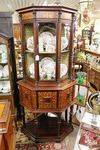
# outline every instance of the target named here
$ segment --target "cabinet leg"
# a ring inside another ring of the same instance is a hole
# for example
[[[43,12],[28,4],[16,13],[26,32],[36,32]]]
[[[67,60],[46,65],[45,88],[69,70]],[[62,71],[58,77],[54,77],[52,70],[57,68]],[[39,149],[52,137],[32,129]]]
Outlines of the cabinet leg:
[[[36,136],[38,139],[38,118],[35,118],[34,123],[35,121],[35,128]]]
[[[23,124],[24,126],[25,124],[25,111],[23,106],[21,106],[21,113]]]
[[[60,135],[60,131],[61,125],[61,113],[58,113],[58,132],[57,130],[58,134],[57,132],[59,138]]]
[[[73,110],[73,106],[71,106],[70,109],[70,115],[69,120],[69,124],[72,125],[72,120]]]
[[[68,114],[68,110],[66,109],[65,113],[65,117],[66,125],[68,122],[68,117],[67,119]]]

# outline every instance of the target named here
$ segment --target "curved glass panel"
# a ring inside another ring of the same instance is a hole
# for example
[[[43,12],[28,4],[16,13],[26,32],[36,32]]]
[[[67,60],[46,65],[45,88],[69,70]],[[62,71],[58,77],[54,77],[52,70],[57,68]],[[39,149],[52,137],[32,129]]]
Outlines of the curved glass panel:
[[[56,28],[55,24],[50,22],[45,22],[47,23],[39,23],[38,27],[39,29],[38,39],[39,51],[40,60],[39,61],[39,76],[40,80],[55,80],[56,74]]]
[[[32,23],[28,23],[23,26],[25,26],[24,29],[25,34],[24,32],[25,38],[25,64],[26,70],[25,68],[26,74],[26,76],[33,79],[35,78],[35,74],[34,59],[34,39],[33,28],[33,24]]]
[[[63,21],[62,25],[61,36],[61,57],[60,72],[60,78],[64,78],[62,79],[68,78],[68,74],[69,66],[68,67],[69,61],[69,46],[70,42],[69,44],[70,36],[70,22],[68,19],[67,21]]]

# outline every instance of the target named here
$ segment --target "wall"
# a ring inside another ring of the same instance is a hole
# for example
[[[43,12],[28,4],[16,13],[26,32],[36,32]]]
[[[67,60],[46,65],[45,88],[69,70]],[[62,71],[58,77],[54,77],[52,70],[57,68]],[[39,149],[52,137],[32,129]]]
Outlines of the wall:
[[[12,36],[13,34],[12,21],[12,17],[11,13],[7,12],[0,12],[0,32],[6,34],[8,36]]]

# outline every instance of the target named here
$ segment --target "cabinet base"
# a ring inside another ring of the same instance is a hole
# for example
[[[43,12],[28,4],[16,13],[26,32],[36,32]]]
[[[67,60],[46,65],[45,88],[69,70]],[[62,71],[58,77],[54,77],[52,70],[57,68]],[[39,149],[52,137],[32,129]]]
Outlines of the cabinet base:
[[[32,140],[36,143],[49,142],[61,142],[69,133],[73,131],[73,126],[67,123],[65,122],[67,121],[61,120],[61,122],[59,122],[57,117],[49,117],[43,114],[42,116],[41,114],[41,116],[37,118],[37,122],[36,120],[31,121],[27,123],[24,124],[22,128],[22,132],[24,133]]]

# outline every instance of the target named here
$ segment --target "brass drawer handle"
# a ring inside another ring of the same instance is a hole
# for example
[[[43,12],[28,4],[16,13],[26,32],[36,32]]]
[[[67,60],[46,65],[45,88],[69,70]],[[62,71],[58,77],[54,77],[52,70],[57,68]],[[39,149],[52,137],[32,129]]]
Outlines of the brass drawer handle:
[[[46,103],[50,103],[51,101],[51,97],[43,97],[44,102]]]

